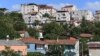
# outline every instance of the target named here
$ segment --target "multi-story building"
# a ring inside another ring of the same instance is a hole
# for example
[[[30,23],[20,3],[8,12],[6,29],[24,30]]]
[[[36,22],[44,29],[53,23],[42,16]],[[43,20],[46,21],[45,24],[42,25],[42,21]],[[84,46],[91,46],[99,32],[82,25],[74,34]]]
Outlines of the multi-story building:
[[[43,18],[43,15],[46,13],[50,15],[51,16],[56,17],[54,15],[56,14],[56,10],[51,6],[43,5],[39,5],[32,3],[28,3],[30,4],[22,4],[21,7],[21,12],[23,16],[23,18],[25,22],[28,26],[28,27],[33,25],[31,24],[36,20],[40,21],[40,22],[44,23],[48,18]]]
[[[95,17],[95,21],[100,21],[100,10],[97,10],[94,16]]]
[[[55,10],[52,6],[44,5],[38,5],[39,9],[39,13],[43,14],[42,15],[46,13],[47,13],[52,16],[54,16],[55,12],[56,14],[56,8]]]
[[[68,11],[68,12],[72,12],[77,10],[76,6],[72,5],[67,5],[63,7],[62,6],[61,10]]]
[[[62,21],[69,22],[70,20],[70,13],[67,11],[57,11],[56,16],[56,21]]]
[[[76,10],[78,11],[71,12],[71,17],[76,21],[81,21],[84,16],[86,20],[93,21],[94,20],[93,13],[91,11],[87,10]]]
[[[38,14],[39,11],[38,6],[39,5],[32,3],[28,3],[30,4],[21,4],[21,12],[23,16],[23,18],[28,27],[33,25],[31,24],[36,20],[41,19],[39,18],[40,16]]]
[[[30,4],[21,4],[21,13],[23,14],[27,14],[35,12],[36,12],[40,11],[38,9],[38,5],[33,3],[28,3]]]

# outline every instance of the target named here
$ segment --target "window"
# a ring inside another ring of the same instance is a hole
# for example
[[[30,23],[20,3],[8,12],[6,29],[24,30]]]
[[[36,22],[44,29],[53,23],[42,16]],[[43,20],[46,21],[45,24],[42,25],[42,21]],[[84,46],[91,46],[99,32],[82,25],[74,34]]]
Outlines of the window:
[[[65,16],[65,14],[61,14],[64,16]]]
[[[36,49],[44,49],[44,45],[42,44],[36,44]]]
[[[62,19],[66,19],[66,17],[62,17]]]
[[[31,10],[34,11],[34,9]]]

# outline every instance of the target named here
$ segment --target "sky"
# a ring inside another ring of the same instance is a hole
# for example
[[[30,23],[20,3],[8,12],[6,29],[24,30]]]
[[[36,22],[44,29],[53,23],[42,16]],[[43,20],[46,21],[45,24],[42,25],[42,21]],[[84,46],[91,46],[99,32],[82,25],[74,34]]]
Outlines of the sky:
[[[20,4],[29,3],[43,4],[45,4],[50,5],[55,7],[53,8],[59,9],[64,6],[67,5],[71,4],[76,6],[77,8],[81,10],[84,9],[96,11],[94,10],[100,10],[100,0],[1,0],[0,3],[0,8],[7,8],[7,9],[12,11],[13,10],[20,10]]]

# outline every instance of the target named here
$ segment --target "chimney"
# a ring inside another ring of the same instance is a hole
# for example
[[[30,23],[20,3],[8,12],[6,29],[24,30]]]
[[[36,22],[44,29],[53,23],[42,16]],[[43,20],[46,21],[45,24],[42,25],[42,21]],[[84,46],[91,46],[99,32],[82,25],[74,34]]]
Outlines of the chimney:
[[[59,42],[59,38],[57,38],[57,42]]]
[[[6,41],[9,41],[9,35],[7,35],[6,38],[7,38]]]
[[[39,40],[43,39],[43,35],[42,31],[39,31]]]

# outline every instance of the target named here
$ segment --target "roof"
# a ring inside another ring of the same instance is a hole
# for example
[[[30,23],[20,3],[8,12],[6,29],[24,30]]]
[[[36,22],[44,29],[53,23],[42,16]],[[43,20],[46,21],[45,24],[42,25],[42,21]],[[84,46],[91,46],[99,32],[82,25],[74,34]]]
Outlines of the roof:
[[[88,42],[89,49],[90,48],[100,48],[100,42]]]
[[[100,14],[100,10],[96,10],[96,14]]]
[[[18,31],[19,34],[22,34],[26,32],[27,31]]]
[[[36,39],[33,37],[26,37],[28,38],[24,38],[20,40],[23,41],[25,43],[29,43],[42,44],[46,44],[51,45],[55,44],[68,45],[75,45],[77,40],[77,39],[71,37],[68,39],[64,39],[52,40],[48,40],[46,39],[42,40]]]
[[[59,12],[67,12],[69,11],[65,11],[59,10],[61,11],[56,11]]]
[[[7,40],[9,41],[5,40],[0,40],[0,45],[9,46],[24,46],[25,45],[22,41],[14,40]]]
[[[37,4],[33,3],[29,3],[27,4],[20,4],[23,5],[36,5],[37,7]]]
[[[0,8],[0,10],[3,10],[4,11],[8,9],[4,8]]]
[[[67,5],[62,8],[65,8],[74,7],[72,6],[74,5]]]
[[[80,34],[80,37],[86,38],[90,38],[94,36],[93,35],[88,33],[84,33]]]
[[[44,5],[39,5],[38,4],[39,8],[44,9],[52,9],[53,7],[52,6]]]

